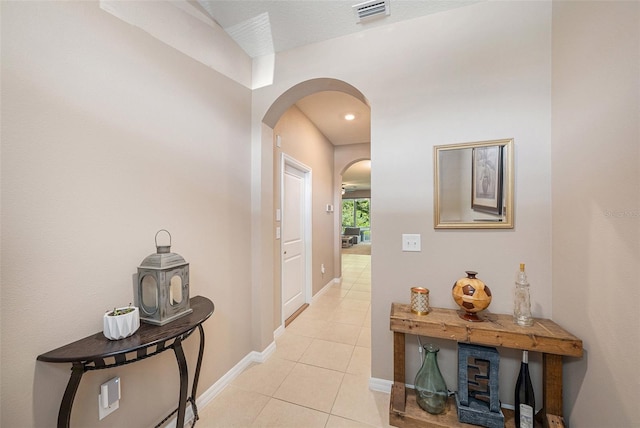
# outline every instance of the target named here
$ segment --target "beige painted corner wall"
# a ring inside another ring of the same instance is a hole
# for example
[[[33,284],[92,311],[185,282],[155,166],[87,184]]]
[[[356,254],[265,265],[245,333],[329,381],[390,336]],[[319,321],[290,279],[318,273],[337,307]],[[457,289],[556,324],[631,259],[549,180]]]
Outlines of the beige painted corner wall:
[[[469,269],[477,270],[493,291],[492,311],[506,313],[512,310],[512,292],[516,268],[521,261],[527,263],[533,290],[533,309],[536,316],[551,317],[551,179],[550,168],[551,42],[551,4],[544,2],[485,2],[285,52],[277,56],[274,85],[254,91],[253,104],[254,128],[258,126],[274,100],[295,84],[320,76],[338,79],[353,85],[364,94],[371,108],[372,197],[374,201],[375,240],[372,250],[372,377],[392,380],[392,336],[388,316],[391,302],[409,302],[410,286],[422,285],[431,289],[432,305],[454,308],[450,293],[452,284]],[[515,138],[516,202],[516,229],[497,231],[434,231],[433,226],[433,186],[432,151],[434,145],[489,140],[499,138]],[[502,361],[501,398],[504,403],[513,403],[511,391],[517,370],[517,353],[504,352]],[[442,343],[441,366],[447,373],[449,388],[455,389],[456,345]],[[422,253],[404,253],[400,250],[402,233],[419,233],[422,237]],[[417,342],[410,338],[407,379],[410,383],[418,368]],[[534,360],[533,374],[539,380],[539,365]]]
[[[640,419],[640,373],[637,368],[640,351],[640,325],[634,303],[638,292],[638,268],[640,264],[640,2],[553,2],[553,113],[552,117],[553,235],[553,318],[583,339],[585,354],[581,360],[569,359],[565,365],[565,415],[572,427],[637,427]]]
[[[285,112],[277,123],[274,129],[274,135],[279,135],[281,140],[281,148],[275,147],[273,151],[274,173],[274,207],[279,208],[281,204],[281,182],[282,154],[286,154],[311,169],[312,183],[312,205],[311,209],[312,231],[312,255],[311,268],[312,294],[314,295],[334,279],[332,272],[334,272],[334,248],[337,244],[337,238],[333,232],[334,219],[338,212],[326,213],[326,204],[333,204],[334,193],[333,168],[334,147],[331,143],[295,105]],[[274,265],[276,294],[280,296],[280,275],[281,255],[280,246],[281,242],[278,238],[274,243],[274,251],[276,261]],[[278,322],[281,316],[281,309],[275,311],[275,316]],[[321,264],[325,265],[325,274],[321,273]],[[280,222],[275,221],[274,228],[280,226]],[[281,325],[279,321],[275,326]],[[281,296],[279,302],[281,308]]]
[[[101,10],[97,2],[2,2],[2,200],[1,323],[2,327],[1,422],[2,427],[42,427],[55,425],[58,409],[70,372],[70,365],[35,362],[38,355],[101,330],[104,310],[133,301],[132,277],[139,263],[154,250],[155,231],[166,227],[173,235],[173,249],[190,262],[191,294],[209,296],[216,305],[214,316],[205,324],[207,339],[199,392],[203,392],[251,351],[251,319],[243,309],[251,300],[250,169],[251,91]],[[155,425],[175,406],[178,393],[178,370],[171,350],[155,358],[114,369],[85,374],[73,407],[71,426],[111,427]],[[97,404],[98,385],[117,374],[123,379],[120,409],[99,423]],[[187,358],[193,365],[197,354],[197,336],[185,341]]]

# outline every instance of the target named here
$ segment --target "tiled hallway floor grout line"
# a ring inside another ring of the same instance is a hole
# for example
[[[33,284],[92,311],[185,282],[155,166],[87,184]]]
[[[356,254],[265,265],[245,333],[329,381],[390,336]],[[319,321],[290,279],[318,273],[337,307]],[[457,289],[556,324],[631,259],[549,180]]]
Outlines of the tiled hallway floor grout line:
[[[290,324],[276,341],[276,350],[268,360],[261,364],[254,364],[241,374],[210,403],[200,411],[200,419],[196,424],[201,427],[253,427],[332,428],[351,427],[355,428],[388,427],[388,394],[369,390],[371,352],[370,348],[371,324],[370,304],[371,280],[369,255],[342,254],[343,273],[341,281],[333,284]]]

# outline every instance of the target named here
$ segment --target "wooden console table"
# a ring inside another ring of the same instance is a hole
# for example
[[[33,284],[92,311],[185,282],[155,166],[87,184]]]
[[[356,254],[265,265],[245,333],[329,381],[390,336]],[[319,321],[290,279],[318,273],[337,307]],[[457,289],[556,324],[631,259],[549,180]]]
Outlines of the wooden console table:
[[[59,348],[38,356],[36,360],[55,363],[72,363],[71,375],[60,406],[57,424],[58,428],[69,427],[73,402],[83,374],[87,371],[106,369],[136,362],[153,356],[170,349],[174,350],[180,375],[179,407],[156,426],[161,425],[177,412],[177,427],[183,427],[187,402],[190,402],[194,411],[194,424],[198,418],[195,398],[204,349],[204,331],[201,324],[213,314],[214,305],[208,298],[197,296],[190,299],[190,306],[194,311],[163,326],[158,326],[142,323],[137,332],[127,338],[119,340],[109,340],[100,332]],[[200,344],[198,358],[193,381],[191,396],[187,398],[188,381],[187,364],[181,343],[198,327],[200,335]]]
[[[533,327],[522,327],[514,324],[511,315],[481,314],[485,321],[473,323],[461,319],[456,310],[433,308],[428,315],[417,315],[412,313],[409,304],[391,303],[390,327],[394,334],[394,382],[391,393],[389,423],[398,427],[434,427],[473,426],[458,422],[454,403],[450,403],[447,411],[442,415],[431,415],[418,407],[414,390],[405,387],[405,334],[417,335],[481,345],[518,349],[543,353],[543,407],[539,414],[543,417],[546,426],[548,418],[562,417],[562,356],[581,357],[583,352],[582,341],[564,330],[551,320],[535,318]],[[505,412],[505,427],[514,426],[513,412]]]

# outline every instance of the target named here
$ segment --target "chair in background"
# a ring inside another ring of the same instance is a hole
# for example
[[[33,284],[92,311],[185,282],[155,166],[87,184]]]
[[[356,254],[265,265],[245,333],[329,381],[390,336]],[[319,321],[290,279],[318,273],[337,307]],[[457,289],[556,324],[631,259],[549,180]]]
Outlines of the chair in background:
[[[359,243],[361,238],[360,233],[360,228],[358,227],[345,227],[344,232],[342,236],[345,237],[351,237],[351,244],[357,244]]]

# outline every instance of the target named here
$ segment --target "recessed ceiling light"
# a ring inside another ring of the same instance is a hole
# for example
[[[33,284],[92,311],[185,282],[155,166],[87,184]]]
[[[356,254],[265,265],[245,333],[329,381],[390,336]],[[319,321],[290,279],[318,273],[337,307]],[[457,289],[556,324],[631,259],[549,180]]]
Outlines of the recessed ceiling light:
[[[344,119],[348,121],[351,121],[355,119],[355,115],[350,113],[344,116]]]

